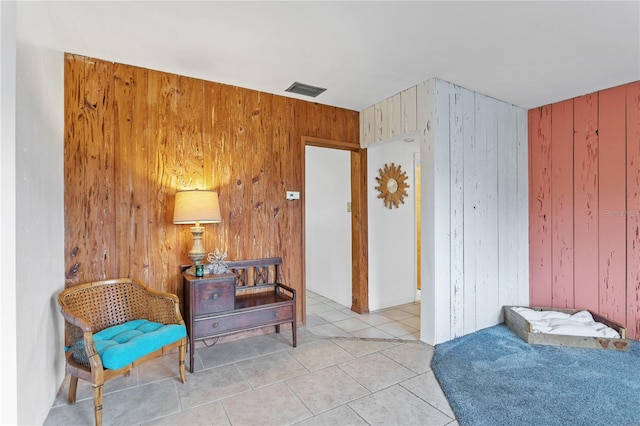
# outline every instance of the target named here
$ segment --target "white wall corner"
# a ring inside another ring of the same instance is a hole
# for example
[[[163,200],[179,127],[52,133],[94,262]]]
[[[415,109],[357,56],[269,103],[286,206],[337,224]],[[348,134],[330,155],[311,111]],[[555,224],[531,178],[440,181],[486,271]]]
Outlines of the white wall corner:
[[[502,306],[508,304],[528,304],[528,142],[526,110],[442,80],[433,78],[415,86],[416,135],[420,138],[422,255],[421,266],[421,340],[430,344],[438,344],[498,323],[502,317]],[[389,110],[396,111],[393,97],[370,107],[361,114],[361,119],[370,122],[371,131],[364,146],[374,148],[396,141],[398,137],[385,137],[387,129],[397,129],[397,114],[389,115]],[[376,292],[376,269],[370,266],[370,295]],[[370,232],[376,225],[370,219]],[[366,123],[361,133],[366,133]]]
[[[0,424],[7,425],[18,424],[18,389],[17,352],[18,342],[16,310],[17,296],[16,277],[17,273],[16,262],[16,166],[15,162],[16,140],[16,48],[17,41],[16,28],[17,5],[15,1],[0,1],[0,283],[0,324],[0,340],[5,347],[0,353],[0,364],[6,367],[2,374],[2,401],[0,405]],[[50,403],[45,400],[45,405]]]
[[[16,220],[17,238],[16,245],[17,289],[17,332],[21,340],[18,346],[17,372],[19,377],[35,378],[39,380],[21,380],[18,384],[18,424],[43,424],[64,377],[64,333],[63,320],[57,308],[56,296],[65,286],[64,224],[64,53],[22,42],[20,33],[29,29],[22,27],[18,18],[16,97]]]
[[[418,99],[429,99],[432,103],[422,108],[423,117],[417,118],[425,127],[421,156],[423,189],[422,297],[421,340],[431,344],[438,344],[501,322],[502,305],[521,301],[528,292],[527,178],[528,174],[526,151],[527,142],[526,110],[435,78],[418,87]]]
[[[418,114],[417,118],[418,126],[422,126],[422,137],[420,141],[421,187],[422,192],[421,197],[422,206],[421,211],[421,248],[422,252],[421,261],[421,275],[422,279],[421,288],[421,340],[432,345],[436,345],[436,331],[437,327],[436,314],[436,281],[434,257],[436,232],[435,225],[435,141],[435,81],[433,79],[418,85],[417,102]]]

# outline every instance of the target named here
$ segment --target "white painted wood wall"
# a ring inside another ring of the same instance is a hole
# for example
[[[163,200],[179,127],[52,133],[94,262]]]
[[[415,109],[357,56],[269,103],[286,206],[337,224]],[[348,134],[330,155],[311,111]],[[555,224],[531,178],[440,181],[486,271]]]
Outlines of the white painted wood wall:
[[[505,305],[528,305],[528,189],[527,114],[526,110],[437,79],[432,79],[401,93],[409,100],[409,93],[415,93],[415,125],[421,136],[422,200],[422,287],[421,340],[431,344],[438,344],[502,322],[501,308]],[[361,115],[361,145],[365,147],[398,131],[410,131],[411,119],[405,121],[403,117],[413,117],[413,113],[400,114],[400,124],[389,115],[396,95],[365,110]]]
[[[367,154],[367,171],[369,182],[367,190],[368,209],[369,297],[369,309],[373,311],[385,308],[414,302],[417,296],[416,239],[415,179],[414,158],[420,147],[418,138],[414,136],[414,141],[392,140],[369,146]],[[399,208],[394,207],[390,209],[384,205],[384,201],[378,197],[379,193],[375,188],[378,184],[376,178],[384,165],[393,163],[407,175],[407,194]]]
[[[417,130],[417,86],[415,86],[373,105],[361,112],[360,116],[360,141],[363,148],[373,143],[395,138],[412,132]]]

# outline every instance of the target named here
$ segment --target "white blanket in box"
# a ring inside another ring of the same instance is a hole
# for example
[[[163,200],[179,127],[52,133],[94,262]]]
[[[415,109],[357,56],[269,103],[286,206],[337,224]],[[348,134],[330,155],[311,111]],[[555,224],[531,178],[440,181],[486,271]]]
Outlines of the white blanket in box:
[[[602,323],[595,322],[590,312],[586,311],[580,311],[573,314],[569,314],[551,310],[539,311],[522,307],[513,307],[512,309],[524,317],[532,325],[532,332],[537,333],[594,337],[621,338],[618,332]]]

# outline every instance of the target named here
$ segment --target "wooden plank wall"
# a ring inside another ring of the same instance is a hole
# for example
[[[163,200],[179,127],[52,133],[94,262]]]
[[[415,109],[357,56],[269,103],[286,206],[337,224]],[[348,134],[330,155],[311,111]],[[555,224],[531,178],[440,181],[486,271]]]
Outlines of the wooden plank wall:
[[[376,103],[365,109],[361,112],[360,123],[360,143],[363,148],[374,143],[396,138],[419,129],[418,124],[418,91],[420,86],[424,86],[424,82],[420,85],[413,86],[388,98]],[[419,101],[424,103],[424,98]]]
[[[627,291],[626,298],[627,304],[626,315],[626,326],[634,333],[635,339],[640,339],[640,83],[626,86],[626,137],[627,155],[626,159],[627,173],[626,191],[627,199],[627,209],[630,213],[626,217],[627,266],[626,287]]]
[[[208,252],[216,248],[228,250],[228,259],[244,259],[273,256],[283,256],[283,281],[301,292],[302,260],[302,203],[285,201],[285,190],[302,191],[301,136],[307,136],[348,142],[359,148],[359,116],[357,112],[176,75],[67,53],[65,60],[65,239],[67,285],[115,277],[136,277],[157,290],[182,294],[179,265],[189,263],[188,252],[193,244],[189,226],[174,225],[172,221],[175,192],[180,189],[213,189],[219,192],[223,223],[205,225],[204,247]],[[302,319],[302,306],[297,307]]]
[[[428,119],[418,121],[426,127],[424,145],[421,149],[422,185],[425,199],[422,212],[423,246],[423,275],[422,300],[427,305],[426,316],[421,321],[423,336],[428,342],[436,344],[500,323],[502,306],[526,303],[529,284],[527,240],[527,193],[527,111],[441,80],[429,80],[426,93],[418,87],[418,105],[425,94],[433,105],[423,110]]]
[[[631,338],[640,338],[640,81],[529,110],[530,164],[530,304],[538,306],[564,307],[593,310],[625,325]]]
[[[551,251],[558,254],[557,261],[552,264],[552,280],[551,284],[552,298],[558,302],[560,307],[567,307],[573,304],[573,292],[566,287],[552,284],[573,280],[573,184],[573,146],[572,142],[573,128],[572,122],[573,112],[572,102],[566,101],[551,109],[551,134],[554,138],[554,144],[551,153],[551,180],[552,184],[551,199],[552,232]]]
[[[421,208],[420,212],[421,240],[421,263],[420,267],[422,279],[421,288],[421,308],[420,321],[421,339],[432,345],[436,343],[439,335],[438,330],[440,323],[448,330],[450,326],[449,315],[437,315],[436,311],[441,293],[449,292],[449,286],[444,286],[436,288],[435,284],[439,278],[440,270],[436,270],[436,265],[450,254],[436,245],[442,239],[436,239],[437,229],[435,225],[438,219],[436,209],[436,187],[435,164],[436,160],[435,145],[435,78],[417,85],[417,113],[418,126],[423,133],[420,149]],[[444,309],[448,309],[450,305],[445,305]],[[451,297],[447,293],[444,298]]]
[[[530,228],[530,276],[542,277],[538,285],[530,287],[530,304],[534,306],[551,299],[551,292],[552,272],[550,263],[545,261],[551,254],[550,220],[551,214],[551,169],[550,165],[551,159],[550,155],[551,107],[542,107],[528,113],[529,137],[529,180],[530,202],[529,224]]]

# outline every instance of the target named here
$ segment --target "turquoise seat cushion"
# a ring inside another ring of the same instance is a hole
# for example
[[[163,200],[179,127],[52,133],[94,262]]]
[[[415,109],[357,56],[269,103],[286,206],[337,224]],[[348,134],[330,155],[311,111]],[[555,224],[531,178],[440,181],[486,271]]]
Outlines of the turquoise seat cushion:
[[[102,359],[103,367],[109,369],[119,369],[146,355],[150,354],[166,345],[176,342],[186,336],[186,329],[184,325],[174,324],[166,325],[149,321],[144,319],[138,319],[111,327],[94,334],[94,344],[98,353]],[[73,351],[74,357],[80,361],[87,360],[84,351],[84,342],[80,340],[68,349]]]

